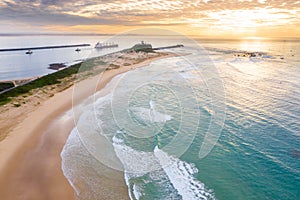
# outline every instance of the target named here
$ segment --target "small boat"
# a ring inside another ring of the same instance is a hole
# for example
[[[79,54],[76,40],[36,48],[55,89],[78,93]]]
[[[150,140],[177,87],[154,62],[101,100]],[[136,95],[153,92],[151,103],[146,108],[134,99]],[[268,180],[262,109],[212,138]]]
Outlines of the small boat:
[[[95,48],[100,49],[107,48],[111,48],[118,47],[118,44],[112,43],[103,43],[97,42],[95,46]]]
[[[24,54],[31,54],[34,53],[30,50],[29,50]]]
[[[74,51],[78,52],[82,50],[81,49],[78,48]]]

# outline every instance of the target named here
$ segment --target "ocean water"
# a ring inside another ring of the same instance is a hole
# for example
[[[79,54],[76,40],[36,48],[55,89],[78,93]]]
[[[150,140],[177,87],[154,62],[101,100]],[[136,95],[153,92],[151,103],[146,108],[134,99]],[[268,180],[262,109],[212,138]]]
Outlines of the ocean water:
[[[83,43],[92,43],[91,47],[83,48],[78,54],[73,48],[35,51],[32,55],[27,55],[23,52],[0,52],[0,80],[16,79],[43,75],[54,71],[47,69],[49,63],[62,62],[69,64],[130,47],[142,40],[157,46],[184,44],[185,48],[173,49],[172,52],[185,54],[185,56],[158,60],[146,66],[115,77],[105,88],[72,110],[77,121],[77,127],[72,130],[62,153],[63,167],[64,173],[81,199],[96,199],[103,194],[99,182],[102,176],[115,177],[103,170],[102,165],[124,172],[124,181],[127,185],[130,199],[215,199],[228,200],[273,199],[296,200],[300,199],[300,91],[300,41],[295,39],[275,40],[210,40],[198,39],[194,41],[183,37],[133,36],[46,36],[0,37],[1,48],[10,48]],[[120,45],[117,49],[96,50],[92,47],[96,42],[105,40],[114,41]],[[245,52],[257,52],[257,57],[243,57],[233,56]],[[105,194],[116,200],[114,191],[105,191]],[[86,188],[78,187],[78,182],[84,182]]]
[[[64,173],[81,199],[92,199],[101,196],[101,190],[97,190],[97,180],[104,175],[97,167],[100,163],[117,170],[124,171],[124,178],[130,199],[184,199],[255,200],[274,199],[295,200],[300,199],[300,90],[300,74],[299,63],[300,42],[296,40],[257,40],[229,41],[197,40],[197,42],[176,39],[164,43],[183,43],[186,47],[172,50],[172,52],[185,54],[185,56],[162,59],[140,68],[115,77],[104,89],[73,109],[75,116],[78,120],[77,125],[70,134],[62,153],[63,167]],[[234,55],[245,51],[258,52],[256,57],[240,57]],[[87,189],[76,187],[76,182],[85,182]],[[161,40],[152,38],[158,45]]]

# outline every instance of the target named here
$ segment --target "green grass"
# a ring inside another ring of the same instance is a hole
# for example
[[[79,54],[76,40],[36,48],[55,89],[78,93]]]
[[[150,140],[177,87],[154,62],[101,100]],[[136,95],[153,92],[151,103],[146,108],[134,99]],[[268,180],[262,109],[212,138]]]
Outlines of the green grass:
[[[34,89],[44,87],[42,86],[52,85],[56,84],[61,83],[61,79],[65,78],[77,73],[81,65],[81,63],[79,63],[64,69],[51,74],[49,74],[35,80],[21,86],[15,88],[9,91],[2,94],[0,94],[0,105],[3,105],[9,102],[10,102],[12,97],[16,97],[29,92],[30,91]]]
[[[76,74],[81,74],[85,71],[84,76],[93,75],[91,74],[98,73],[99,73],[99,70],[105,70],[105,68],[106,63],[101,60],[101,57],[95,57],[97,58],[92,58],[87,60],[82,63],[79,63],[50,74],[44,76],[21,86],[16,87],[11,90],[6,92],[2,94],[0,94],[0,106],[10,102],[13,97],[17,97],[21,95],[27,94],[32,95],[32,90],[35,89],[50,85],[53,85],[61,83],[62,79],[69,77]],[[95,67],[100,65],[102,65],[105,67],[99,69],[95,72],[93,70]],[[132,48],[130,49],[126,49],[120,52],[122,52],[135,51]],[[140,50],[135,50],[137,51],[152,52],[147,49],[138,49]],[[118,68],[119,66],[112,64],[110,65],[114,65],[109,67],[111,67]]]
[[[101,65],[105,65],[106,63],[101,60],[101,57],[95,57],[97,58],[92,58],[87,60],[82,63],[79,63],[71,66],[50,74],[44,76],[30,82],[21,86],[14,88],[13,89],[2,94],[0,94],[0,106],[10,102],[13,97],[15,97],[29,93],[29,95],[33,95],[32,94],[31,90],[39,88],[50,85],[53,85],[61,83],[63,78],[70,77],[76,74],[83,74],[84,72],[84,76],[89,76],[94,74],[93,69],[97,66]],[[56,87],[54,86],[51,88],[53,89]],[[99,71],[98,69],[97,74]]]

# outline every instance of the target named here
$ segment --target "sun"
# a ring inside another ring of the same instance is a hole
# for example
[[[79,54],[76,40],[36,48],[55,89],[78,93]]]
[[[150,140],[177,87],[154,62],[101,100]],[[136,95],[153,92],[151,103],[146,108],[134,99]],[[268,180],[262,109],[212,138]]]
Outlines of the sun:
[[[254,35],[260,30],[266,27],[272,27],[281,26],[289,23],[290,18],[289,13],[283,12],[279,9],[271,9],[261,8],[259,9],[252,9],[232,10],[210,11],[206,13],[207,18],[210,19],[210,24],[209,28],[212,33],[216,32],[220,33],[224,33],[245,35],[245,37],[249,36]],[[203,21],[199,21],[198,27],[200,27],[203,25]],[[196,20],[192,21],[192,23],[195,22],[194,26],[198,26]]]

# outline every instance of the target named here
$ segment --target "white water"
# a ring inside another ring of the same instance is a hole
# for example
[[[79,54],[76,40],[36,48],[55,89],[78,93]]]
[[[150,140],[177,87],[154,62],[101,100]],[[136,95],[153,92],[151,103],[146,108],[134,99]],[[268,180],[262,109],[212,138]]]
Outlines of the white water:
[[[183,200],[197,200],[201,199],[206,200],[211,199],[215,199],[212,191],[205,188],[205,185],[196,179],[193,175],[199,171],[193,165],[171,156],[161,150],[156,146],[153,152],[144,152],[138,151],[124,144],[124,140],[119,139],[115,136],[113,139],[113,144],[116,154],[124,166],[126,182],[128,187],[128,191],[132,200],[139,199],[142,195],[140,190],[137,185],[133,184],[133,191],[131,191],[130,179],[133,178],[140,177],[148,173],[155,174],[161,170],[159,177],[163,179],[168,178],[171,184],[177,191],[181,196]]]
[[[139,118],[143,120],[144,121],[153,123],[158,122],[164,122],[168,121],[172,119],[172,116],[165,114],[164,114],[153,109],[151,109],[140,107],[131,107],[130,109],[129,107],[129,112],[131,112],[134,116]]]
[[[212,191],[206,189],[204,184],[199,181],[195,179],[193,175],[198,172],[197,168],[191,164],[180,160],[169,155],[165,152],[156,147],[154,150],[154,155],[159,161],[171,182],[181,196],[183,200],[197,200],[201,199],[205,200],[210,199],[215,199]]]

